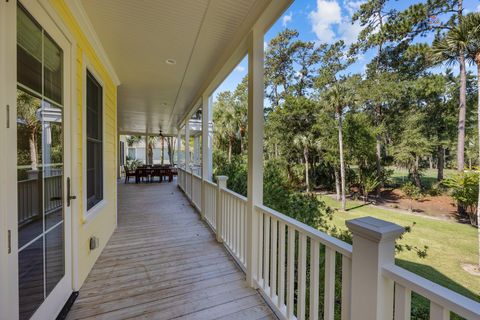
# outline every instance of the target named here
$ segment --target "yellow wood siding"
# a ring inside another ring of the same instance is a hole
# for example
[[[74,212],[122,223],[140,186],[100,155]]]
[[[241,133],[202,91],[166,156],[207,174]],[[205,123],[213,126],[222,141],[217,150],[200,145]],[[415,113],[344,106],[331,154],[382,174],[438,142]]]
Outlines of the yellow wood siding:
[[[98,56],[66,4],[63,0],[50,0],[53,6],[61,18],[76,42],[76,49],[75,78],[76,103],[72,121],[72,152],[76,159],[72,159],[73,181],[77,191],[77,201],[73,201],[76,215],[78,219],[77,224],[78,262],[78,286],[83,283],[114,230],[116,226],[117,196],[116,174],[117,160],[117,89],[107,70],[100,60]],[[83,140],[83,117],[85,105],[84,96],[84,86],[86,74],[84,56],[88,59],[89,63],[94,69],[95,74],[100,77],[99,81],[103,84],[104,96],[103,106],[104,110],[104,197],[105,204],[97,215],[91,220],[86,223],[84,203],[85,190],[83,190],[85,166],[83,162],[83,155],[85,144]],[[100,238],[100,247],[93,251],[89,250],[89,240],[92,235]]]

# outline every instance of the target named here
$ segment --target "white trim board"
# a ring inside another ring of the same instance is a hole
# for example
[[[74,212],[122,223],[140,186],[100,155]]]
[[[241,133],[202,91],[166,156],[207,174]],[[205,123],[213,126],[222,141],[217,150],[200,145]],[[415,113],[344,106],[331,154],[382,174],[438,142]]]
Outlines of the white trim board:
[[[101,42],[83,6],[79,0],[65,0],[65,2],[69,8],[83,32],[94,49],[97,55],[102,63],[105,67],[109,75],[116,86],[119,86],[121,83],[112,64],[111,63]]]

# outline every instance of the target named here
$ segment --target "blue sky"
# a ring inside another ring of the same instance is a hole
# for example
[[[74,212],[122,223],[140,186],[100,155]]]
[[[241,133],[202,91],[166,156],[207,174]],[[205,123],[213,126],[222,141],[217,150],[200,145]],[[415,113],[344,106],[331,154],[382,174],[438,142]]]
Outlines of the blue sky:
[[[299,33],[299,38],[305,41],[312,41],[320,43],[332,43],[341,39],[348,45],[355,41],[357,34],[361,29],[359,25],[351,25],[351,16],[364,0],[296,0],[290,7],[265,35],[265,43],[267,43],[281,31],[286,28],[296,29]],[[239,64],[217,89],[214,94],[214,98],[220,91],[233,90],[247,73],[247,58],[244,58]],[[373,49],[360,56],[356,63],[351,66],[348,71],[351,73],[362,73],[365,69],[365,65],[370,61],[374,54]],[[407,7],[413,3],[424,2],[419,0],[400,0],[394,1],[390,0],[389,6],[401,10]],[[465,15],[470,12],[480,11],[480,1],[476,0],[464,0]],[[432,37],[428,37],[420,40],[423,42],[428,42],[432,41]]]

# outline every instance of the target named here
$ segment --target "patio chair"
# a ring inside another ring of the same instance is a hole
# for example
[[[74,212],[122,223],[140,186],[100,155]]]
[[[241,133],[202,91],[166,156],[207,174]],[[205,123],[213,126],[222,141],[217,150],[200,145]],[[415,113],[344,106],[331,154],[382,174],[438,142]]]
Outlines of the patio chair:
[[[125,185],[128,181],[129,183],[130,177],[132,177],[136,178],[135,170],[133,170],[129,169],[126,165],[124,165],[125,177],[125,183],[124,181]]]

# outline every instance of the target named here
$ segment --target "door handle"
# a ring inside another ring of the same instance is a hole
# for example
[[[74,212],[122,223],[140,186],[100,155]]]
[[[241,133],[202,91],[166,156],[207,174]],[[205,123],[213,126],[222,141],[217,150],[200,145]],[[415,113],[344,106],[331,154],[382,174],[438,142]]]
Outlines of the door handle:
[[[68,177],[67,180],[67,207],[70,207],[71,204],[71,200],[75,200],[76,198],[76,196],[75,195],[71,195],[71,184],[70,177]]]

